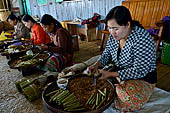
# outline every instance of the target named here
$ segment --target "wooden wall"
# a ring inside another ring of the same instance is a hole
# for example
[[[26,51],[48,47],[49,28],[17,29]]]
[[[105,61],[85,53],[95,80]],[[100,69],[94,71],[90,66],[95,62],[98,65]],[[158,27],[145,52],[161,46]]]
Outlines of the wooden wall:
[[[86,0],[72,1],[68,2],[56,3],[55,0],[46,0],[48,1],[47,5],[38,6],[37,1],[38,0],[30,0],[31,15],[33,16],[38,15],[40,17],[45,14],[45,13],[50,14],[58,20],[60,21],[65,20],[71,20],[75,18],[79,17],[83,19],[86,19],[92,17],[94,13],[98,13],[103,16],[102,17],[103,19],[105,16],[111,8],[115,7],[113,6],[121,5],[123,0]]]
[[[170,0],[127,0],[122,2],[122,5],[128,7],[130,11],[133,19],[136,20],[138,20],[145,28],[149,28],[156,27],[155,23],[159,21],[165,16],[170,16]]]

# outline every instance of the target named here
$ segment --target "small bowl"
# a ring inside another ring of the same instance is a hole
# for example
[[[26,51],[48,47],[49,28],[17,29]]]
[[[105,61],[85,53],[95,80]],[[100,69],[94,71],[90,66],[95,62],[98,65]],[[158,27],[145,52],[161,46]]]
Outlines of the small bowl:
[[[64,89],[65,90],[67,86],[68,82],[68,79],[64,78],[61,78],[57,80],[57,84],[60,89]]]

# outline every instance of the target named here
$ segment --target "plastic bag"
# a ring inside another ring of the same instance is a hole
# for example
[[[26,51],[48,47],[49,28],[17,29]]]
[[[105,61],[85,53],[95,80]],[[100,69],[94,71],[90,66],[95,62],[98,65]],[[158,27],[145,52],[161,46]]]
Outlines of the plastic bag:
[[[0,36],[0,41],[8,39],[12,39],[5,36],[7,35],[13,35],[9,33],[3,31]]]

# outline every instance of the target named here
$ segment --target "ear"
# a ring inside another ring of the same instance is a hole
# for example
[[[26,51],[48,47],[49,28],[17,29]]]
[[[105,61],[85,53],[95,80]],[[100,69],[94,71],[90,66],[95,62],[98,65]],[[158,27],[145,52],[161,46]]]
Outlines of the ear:
[[[15,22],[17,22],[16,18],[14,21]]]
[[[50,27],[54,28],[54,24],[52,23],[51,22]]]
[[[130,21],[128,21],[127,26],[129,29],[131,25]]]

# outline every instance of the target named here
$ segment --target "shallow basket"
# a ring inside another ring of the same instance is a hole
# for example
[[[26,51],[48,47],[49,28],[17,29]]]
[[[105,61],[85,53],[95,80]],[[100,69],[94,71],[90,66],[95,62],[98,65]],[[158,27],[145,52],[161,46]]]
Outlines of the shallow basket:
[[[58,87],[56,82],[54,82],[52,83],[47,85],[42,94],[43,104],[43,108],[45,113],[101,113],[110,106],[113,101],[115,96],[113,92],[113,95],[111,96],[113,96],[108,103],[102,106],[98,109],[91,111],[76,111],[78,112],[74,111],[70,112],[64,110],[63,107],[60,106],[54,103],[51,103],[49,102],[50,98],[45,96],[47,94],[52,91],[59,89],[59,87]],[[78,77],[87,77],[87,75],[80,74],[79,76],[75,76]],[[112,87],[114,90],[114,87],[111,82],[110,82],[107,80],[106,80]],[[74,79],[76,77],[73,77],[69,79],[69,81]]]
[[[163,48],[162,52],[161,61],[163,64],[167,64],[170,65],[170,44],[169,44],[165,42],[163,42]]]

